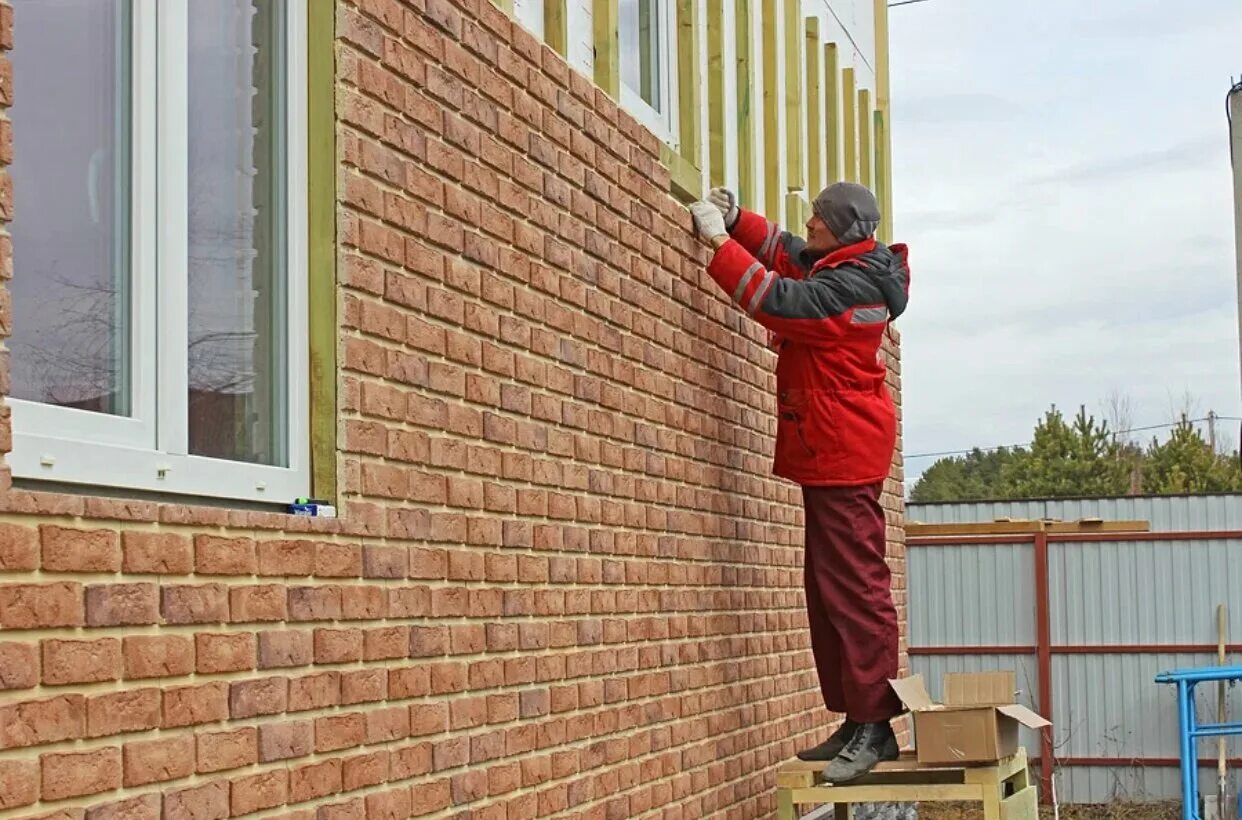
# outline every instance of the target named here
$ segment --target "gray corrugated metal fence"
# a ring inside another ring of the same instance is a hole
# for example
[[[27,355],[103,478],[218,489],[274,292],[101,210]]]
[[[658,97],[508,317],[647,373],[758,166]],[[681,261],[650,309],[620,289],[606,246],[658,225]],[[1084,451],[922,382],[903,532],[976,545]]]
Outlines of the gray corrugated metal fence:
[[[908,521],[933,524],[950,523],[989,522],[1000,518],[1023,519],[1054,519],[1066,521],[1095,517],[1111,520],[1144,520],[1150,522],[1151,530],[1159,532],[1202,530],[1242,530],[1242,494],[1205,494],[1174,496],[1134,496],[1106,498],[1054,499],[936,503],[909,503],[906,508]]]
[[[1041,676],[1049,684],[1058,795],[1062,802],[1106,802],[1121,799],[1179,799],[1177,716],[1172,689],[1154,684],[1154,677],[1164,670],[1216,664],[1216,604],[1228,605],[1230,642],[1242,645],[1242,531],[1242,495],[1170,499],[1107,499],[1069,507],[1041,501],[1038,508],[989,504],[974,520],[1052,517],[1067,520],[1086,516],[1152,520],[1164,533],[1139,536],[1052,535],[1046,541],[1047,601],[1040,609],[1036,536],[1021,536],[1018,543],[988,543],[988,537],[910,538],[908,555],[910,665],[936,687],[944,671],[1015,669],[1023,703],[1038,710],[1049,700],[1040,689]],[[947,513],[940,521],[966,523],[965,505],[934,505]],[[1215,717],[1215,688],[1200,693],[1202,716]],[[1039,734],[1029,731],[1023,739],[1033,757],[1042,753]],[[909,520],[933,522],[924,505],[911,505]],[[1231,700],[1231,719],[1242,718],[1241,689]],[[1200,746],[1200,758],[1215,760],[1215,741]],[[1203,788],[1215,791],[1215,770],[1203,772]],[[1041,653],[1040,618],[1046,619],[1047,640]],[[1238,758],[1242,745],[1231,740],[1228,756]]]

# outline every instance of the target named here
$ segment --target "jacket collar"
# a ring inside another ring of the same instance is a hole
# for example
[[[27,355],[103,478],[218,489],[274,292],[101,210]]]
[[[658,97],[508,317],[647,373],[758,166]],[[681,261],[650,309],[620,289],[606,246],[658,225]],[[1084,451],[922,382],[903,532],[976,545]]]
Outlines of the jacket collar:
[[[850,260],[871,252],[876,248],[877,242],[875,238],[871,237],[860,242],[840,247],[814,261],[812,267],[812,272],[826,268],[834,268]]]

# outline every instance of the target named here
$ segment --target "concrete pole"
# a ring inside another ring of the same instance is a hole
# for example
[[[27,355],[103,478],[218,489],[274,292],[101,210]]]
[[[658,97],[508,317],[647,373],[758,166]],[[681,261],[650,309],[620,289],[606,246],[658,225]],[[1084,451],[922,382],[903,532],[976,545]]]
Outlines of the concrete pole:
[[[1232,119],[1231,140],[1231,147],[1235,216],[1235,258],[1237,269],[1238,303],[1239,309],[1239,362],[1242,367],[1242,81],[1232,87],[1228,100],[1228,104]]]

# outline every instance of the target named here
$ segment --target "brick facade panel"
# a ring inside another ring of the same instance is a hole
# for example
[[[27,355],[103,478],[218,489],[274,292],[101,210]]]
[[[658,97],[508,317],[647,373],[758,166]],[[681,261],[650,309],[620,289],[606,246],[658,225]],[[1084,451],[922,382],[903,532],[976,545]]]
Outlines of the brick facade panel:
[[[748,820],[773,813],[772,770],[826,729],[802,611],[800,491],[770,476],[775,361],[763,334],[719,294],[703,271],[708,258],[669,188],[656,137],[486,0],[340,0],[337,16],[339,519],[302,519],[271,512],[9,490],[0,499],[0,629],[0,734],[0,808],[77,817],[222,818],[270,810],[304,818],[467,816],[483,818],[715,817]],[[884,497],[898,607],[905,614],[900,452]],[[899,337],[886,345],[891,389],[900,397]],[[0,49],[12,40],[10,7],[0,1]],[[11,158],[10,122],[0,117],[0,164]],[[11,65],[0,58],[0,102],[9,100]],[[0,236],[0,279],[8,278],[13,248]],[[0,187],[0,215],[13,212],[7,177]],[[11,325],[8,299],[0,300],[0,329]],[[0,443],[9,441],[7,409],[0,414]]]

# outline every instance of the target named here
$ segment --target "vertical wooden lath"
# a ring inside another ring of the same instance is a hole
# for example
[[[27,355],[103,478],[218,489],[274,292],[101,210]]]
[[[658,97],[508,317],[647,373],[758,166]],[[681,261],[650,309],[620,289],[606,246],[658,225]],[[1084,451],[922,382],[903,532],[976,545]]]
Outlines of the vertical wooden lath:
[[[807,192],[809,197],[813,197],[824,187],[823,178],[824,141],[822,107],[823,90],[821,79],[821,52],[819,40],[819,18],[810,17],[805,20],[806,90],[807,157]]]

